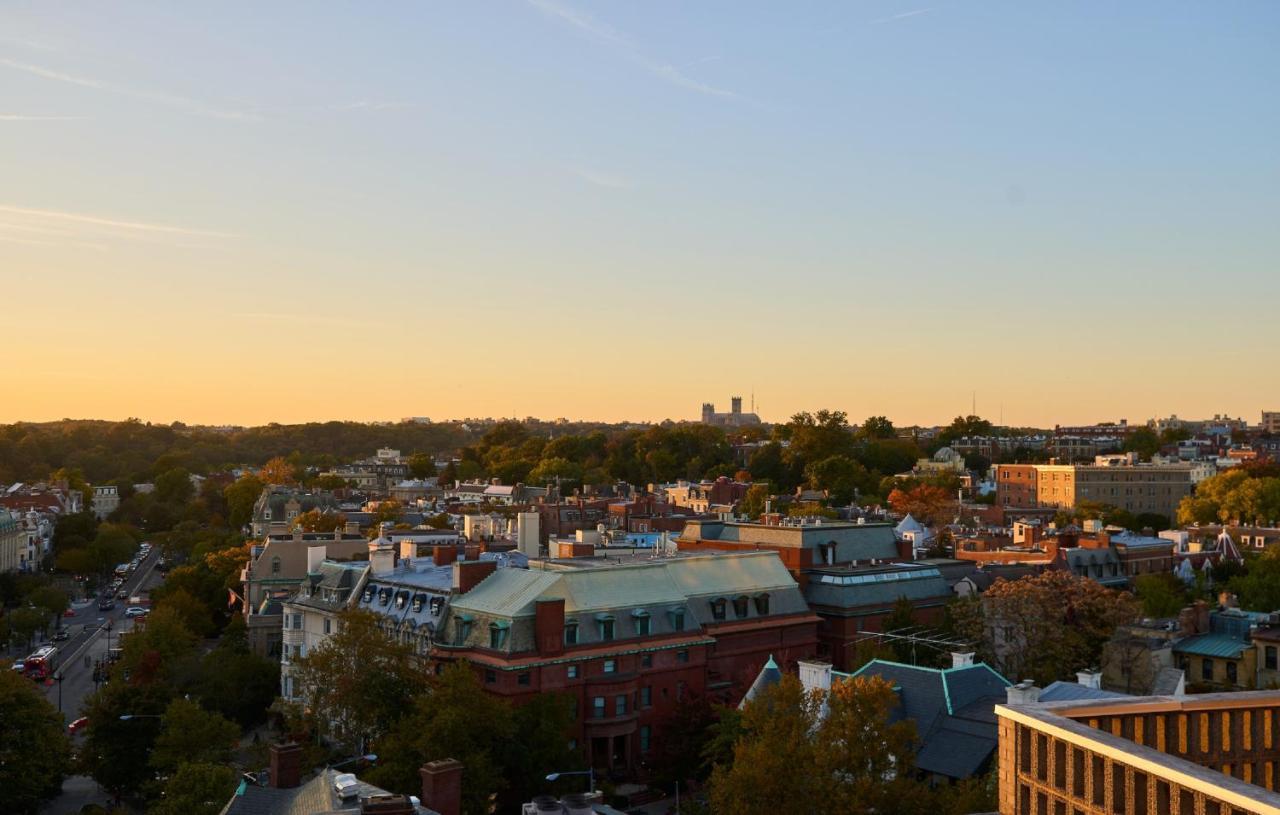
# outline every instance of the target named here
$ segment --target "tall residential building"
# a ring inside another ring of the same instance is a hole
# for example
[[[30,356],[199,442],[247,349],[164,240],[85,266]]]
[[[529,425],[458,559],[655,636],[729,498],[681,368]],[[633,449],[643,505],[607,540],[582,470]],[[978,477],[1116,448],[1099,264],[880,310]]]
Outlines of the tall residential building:
[[[1085,501],[1115,506],[1134,514],[1157,513],[1173,519],[1181,499],[1190,494],[1193,482],[1193,466],[1182,463],[1163,465],[1133,463],[1121,457],[1098,456],[1093,464],[997,465],[997,504],[1008,507],[1043,508],[1075,508]]]
[[[1280,411],[1262,411],[1259,427],[1263,432],[1273,434],[1280,434]]]
[[[1280,692],[1254,692],[1073,700],[1018,703],[1010,693],[1010,704],[995,706],[999,732],[998,762],[1000,815],[1151,813],[1168,815],[1276,815],[1280,812],[1280,797],[1275,791],[1280,780]]]
[[[338,615],[354,606],[362,591],[370,569],[368,561],[340,562],[325,561],[325,546],[312,546],[307,549],[307,573],[298,592],[282,603],[281,694],[284,699],[294,701],[297,695],[292,674],[292,660],[305,656],[338,630]]]

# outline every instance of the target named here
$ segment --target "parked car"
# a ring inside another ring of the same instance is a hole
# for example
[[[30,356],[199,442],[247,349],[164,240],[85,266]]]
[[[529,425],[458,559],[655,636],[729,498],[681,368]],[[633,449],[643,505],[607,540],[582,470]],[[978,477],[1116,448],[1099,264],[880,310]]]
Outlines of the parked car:
[[[146,616],[148,612],[147,609],[137,606],[131,606],[125,610],[125,616],[129,618],[137,618]]]
[[[73,721],[68,726],[68,734],[73,735],[83,729],[88,725],[89,719],[86,717],[80,717]]]
[[[70,636],[68,629],[63,628],[55,632],[51,638],[52,641],[57,642],[69,640]]]
[[[25,661],[20,659],[14,661],[11,666],[11,670],[22,673],[25,672]]]
[[[101,598],[98,604],[98,609],[101,611],[108,611],[114,609],[115,605],[114,598],[113,600],[110,596]]]
[[[116,595],[116,599],[124,600],[128,598],[129,594],[127,590],[121,588]]]

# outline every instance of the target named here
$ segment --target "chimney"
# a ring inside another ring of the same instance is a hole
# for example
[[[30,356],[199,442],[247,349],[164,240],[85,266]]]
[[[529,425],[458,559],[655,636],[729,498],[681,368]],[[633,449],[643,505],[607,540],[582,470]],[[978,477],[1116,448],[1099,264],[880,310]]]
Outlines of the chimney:
[[[806,691],[815,690],[830,690],[832,670],[832,664],[811,660],[799,660],[798,665],[798,674],[803,687]]]
[[[315,574],[319,573],[319,568],[326,556],[327,551],[325,546],[309,546],[307,550],[307,574]]]
[[[283,789],[299,787],[301,779],[302,746],[296,743],[278,743],[270,745],[269,756],[270,782],[272,787]]]
[[[422,781],[422,805],[428,809],[433,810],[441,815],[461,815],[461,780],[463,765],[455,759],[444,759],[426,763],[420,770]]]
[[[417,542],[410,540],[401,540],[399,556],[402,562],[406,562],[417,555],[418,546]]]
[[[360,530],[359,521],[349,520],[345,522],[343,530],[344,534],[359,534]]]
[[[454,563],[457,557],[457,547],[452,544],[447,545],[435,545],[432,549],[432,557],[433,561],[436,566],[446,566]]]
[[[292,540],[296,542],[300,542],[303,540],[304,532],[301,525],[295,525],[292,530]]]
[[[342,541],[344,533],[342,529],[335,527],[332,534],[333,540],[338,542]]]
[[[538,654],[544,656],[555,656],[564,652],[564,643],[565,599],[560,598],[535,601],[535,643]]]
[[[904,538],[896,540],[897,556],[899,561],[908,562],[914,560],[914,541]]]
[[[952,664],[951,666],[953,669],[971,667],[974,665],[974,652],[951,652]]]
[[[469,544],[464,547],[464,559],[468,561],[475,561],[479,559],[480,549],[479,545]]]
[[[466,593],[479,584],[496,570],[497,562],[492,560],[484,561],[459,561],[453,564],[453,589],[455,593],[461,595]]]
[[[1094,689],[1100,689],[1102,676],[1101,672],[1095,671],[1078,671],[1077,676],[1078,684],[1084,687]]]
[[[392,546],[388,543],[382,543],[382,538],[369,543],[369,559],[372,576],[385,576],[393,573],[395,564],[395,553]]]
[[[1035,686],[1032,680],[1027,679],[1006,688],[1007,698],[1007,705],[1019,705],[1030,704],[1038,702],[1041,691],[1039,687]]]

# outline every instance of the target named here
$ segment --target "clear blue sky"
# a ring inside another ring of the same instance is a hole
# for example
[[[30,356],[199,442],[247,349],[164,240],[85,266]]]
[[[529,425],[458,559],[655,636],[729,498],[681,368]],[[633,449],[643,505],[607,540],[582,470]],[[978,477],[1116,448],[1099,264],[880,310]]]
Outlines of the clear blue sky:
[[[1280,409],[1275,363],[1280,324],[1270,316],[1280,292],[1280,2],[1097,2],[597,3],[536,0],[504,3],[8,3],[0,7],[0,276],[11,299],[41,305],[8,313],[21,349],[8,366],[26,385],[0,409],[0,421],[86,415],[214,422],[503,414],[640,419],[695,417],[698,403],[754,390],[767,419],[818,406],[889,415],[900,423],[945,421],[967,408],[976,389],[980,413],[1024,424],[1116,419]],[[371,399],[375,382],[394,393]]]

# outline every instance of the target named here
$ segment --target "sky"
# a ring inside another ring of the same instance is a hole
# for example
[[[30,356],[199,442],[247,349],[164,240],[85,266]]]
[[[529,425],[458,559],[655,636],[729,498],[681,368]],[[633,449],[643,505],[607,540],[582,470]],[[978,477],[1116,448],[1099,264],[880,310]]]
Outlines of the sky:
[[[899,425],[943,423],[971,409],[1009,425],[1047,426],[1174,414],[1189,418],[1279,410],[1280,184],[1280,4],[1272,2],[1025,2],[851,0],[835,3],[519,0],[480,3],[356,2],[84,3],[0,0],[0,368],[6,381],[0,421],[95,418],[219,424],[503,416],[635,421],[697,418],[701,403],[742,395],[770,422],[820,407],[890,417]]]

